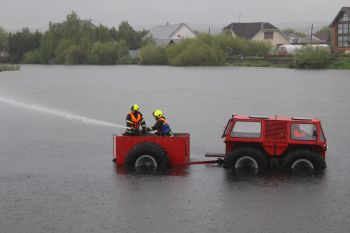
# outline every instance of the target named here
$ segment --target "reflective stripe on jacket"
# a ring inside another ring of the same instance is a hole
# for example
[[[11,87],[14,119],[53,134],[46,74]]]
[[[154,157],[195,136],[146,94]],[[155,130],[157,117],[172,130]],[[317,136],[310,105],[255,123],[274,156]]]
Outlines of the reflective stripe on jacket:
[[[137,118],[135,116],[132,112],[130,114],[133,128],[138,129],[140,124],[140,122],[142,119],[141,115],[139,112]]]

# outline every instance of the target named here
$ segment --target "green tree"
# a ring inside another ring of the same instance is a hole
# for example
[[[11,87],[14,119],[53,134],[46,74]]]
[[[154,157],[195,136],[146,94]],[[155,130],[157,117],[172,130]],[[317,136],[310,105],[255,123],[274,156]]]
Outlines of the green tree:
[[[315,36],[321,39],[324,39],[329,45],[331,38],[331,30],[329,26],[325,26],[321,28],[321,29],[314,33]]]
[[[77,58],[83,54],[87,55],[91,47],[94,42],[99,36],[99,31],[94,29],[97,28],[88,20],[84,20],[80,19],[76,13],[73,12],[66,16],[66,20],[61,23],[54,23],[50,22],[48,31],[44,34],[40,48],[40,52],[42,59],[43,63],[61,63],[72,62],[72,58],[69,62],[67,60],[66,53],[69,49],[70,54],[81,54],[75,58]],[[80,63],[85,59],[79,58]],[[103,25],[98,28],[103,28]],[[76,46],[80,47],[78,50]],[[72,56],[67,56],[71,58]]]
[[[0,28],[0,51],[4,50],[6,49],[7,51],[8,45],[8,38],[9,36],[7,32],[1,27]]]
[[[142,43],[142,39],[148,32],[147,30],[143,30],[138,32],[133,29],[126,21],[123,21],[119,26],[119,27],[116,38],[118,40],[125,40],[129,49],[134,50],[140,48]]]
[[[97,26],[95,29],[95,39],[96,41],[105,42],[114,40],[113,37],[113,35],[109,28],[100,24],[98,28]]]
[[[35,50],[36,49],[40,46],[40,42],[42,37],[41,33],[37,31],[35,33],[31,33],[29,29],[27,28],[23,28],[21,32],[11,33],[9,34],[8,45],[10,57],[11,62],[18,63],[22,61],[23,56],[26,52]]]

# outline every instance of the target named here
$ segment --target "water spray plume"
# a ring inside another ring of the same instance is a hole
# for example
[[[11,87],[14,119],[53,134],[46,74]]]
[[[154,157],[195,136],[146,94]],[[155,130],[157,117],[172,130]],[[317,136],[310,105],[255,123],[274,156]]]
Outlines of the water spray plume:
[[[101,126],[110,127],[114,127],[127,129],[128,127],[111,123],[90,118],[73,114],[58,110],[44,107],[37,105],[20,102],[0,96],[0,102],[2,102],[10,105],[27,109],[32,111],[36,111],[61,117],[70,120],[74,120],[82,122],[88,124]]]

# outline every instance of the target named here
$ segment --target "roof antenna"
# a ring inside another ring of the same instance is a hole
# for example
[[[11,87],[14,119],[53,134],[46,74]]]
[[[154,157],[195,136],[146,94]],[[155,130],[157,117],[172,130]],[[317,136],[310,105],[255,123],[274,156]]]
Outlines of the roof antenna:
[[[240,20],[242,15],[243,14],[239,13],[238,21],[240,24]]]

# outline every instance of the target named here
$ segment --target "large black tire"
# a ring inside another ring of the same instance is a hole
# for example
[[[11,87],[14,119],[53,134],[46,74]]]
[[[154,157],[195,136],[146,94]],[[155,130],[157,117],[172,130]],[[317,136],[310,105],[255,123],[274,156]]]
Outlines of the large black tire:
[[[142,143],[138,144],[131,149],[128,153],[125,159],[125,164],[124,166],[129,170],[135,170],[137,161],[139,161],[144,158],[149,159],[155,163],[155,167],[157,171],[165,171],[169,168],[170,162],[169,158],[166,153],[164,149],[157,144],[148,142],[144,142],[146,143]]]
[[[235,170],[241,161],[245,159],[251,161],[256,167],[259,174],[265,173],[268,169],[270,160],[269,159],[262,150],[259,149],[251,146],[246,146],[242,147],[239,147],[235,149],[225,158],[223,166],[226,168],[230,169]]]
[[[313,170],[318,171],[323,170],[326,166],[326,164],[324,160],[319,153],[316,152],[311,150],[304,149],[300,149],[298,150],[293,150],[286,154],[281,160],[281,169],[285,171],[292,171],[297,164],[297,163],[302,162],[310,165]]]

